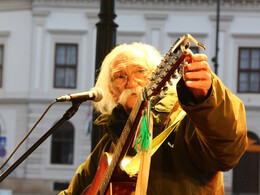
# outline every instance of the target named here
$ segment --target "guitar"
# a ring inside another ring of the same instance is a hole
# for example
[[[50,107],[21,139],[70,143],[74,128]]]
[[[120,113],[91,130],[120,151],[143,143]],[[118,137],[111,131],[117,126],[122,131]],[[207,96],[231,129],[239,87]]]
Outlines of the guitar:
[[[185,62],[185,58],[191,51],[189,50],[191,41],[197,46],[205,49],[204,44],[200,43],[189,34],[185,34],[183,37],[179,38],[166,54],[160,63],[157,67],[152,73],[147,84],[143,89],[141,94],[138,97],[135,105],[130,114],[115,148],[112,156],[106,153],[101,159],[94,179],[92,183],[83,191],[82,195],[105,194],[134,194],[135,188],[136,177],[130,178],[130,182],[125,179],[125,175],[116,181],[110,178],[115,175],[115,171],[119,172],[119,164],[125,156],[131,143],[133,139],[139,122],[141,117],[144,106],[144,100],[149,100],[153,96],[159,94],[161,90],[165,85],[166,83],[171,77],[180,67]]]

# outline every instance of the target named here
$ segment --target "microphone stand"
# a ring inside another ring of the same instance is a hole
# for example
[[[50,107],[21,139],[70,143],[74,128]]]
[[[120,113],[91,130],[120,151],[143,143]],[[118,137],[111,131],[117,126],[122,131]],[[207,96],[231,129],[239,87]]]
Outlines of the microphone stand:
[[[18,160],[5,171],[0,175],[0,183],[19,165],[34,151],[37,147],[47,139],[50,135],[54,133],[55,130],[67,120],[68,120],[77,112],[79,107],[82,102],[83,101],[72,101],[72,105],[66,112],[60,120],[40,138],[37,142],[28,149]]]

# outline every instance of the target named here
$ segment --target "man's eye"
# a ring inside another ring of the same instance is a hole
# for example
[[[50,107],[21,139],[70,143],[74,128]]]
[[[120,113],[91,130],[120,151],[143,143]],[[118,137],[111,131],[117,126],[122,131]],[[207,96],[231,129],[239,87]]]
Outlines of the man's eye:
[[[115,79],[122,79],[126,78],[126,75],[118,75],[113,78]]]
[[[147,70],[145,69],[140,69],[136,71],[137,73],[142,74],[146,73]]]

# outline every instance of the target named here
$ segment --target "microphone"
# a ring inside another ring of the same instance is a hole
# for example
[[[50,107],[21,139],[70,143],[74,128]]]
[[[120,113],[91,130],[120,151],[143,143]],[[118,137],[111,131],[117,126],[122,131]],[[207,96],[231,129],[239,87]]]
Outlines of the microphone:
[[[73,101],[71,102],[75,101],[84,102],[82,101],[92,100],[96,102],[100,101],[103,97],[103,93],[102,89],[95,87],[88,91],[77,93],[64,95],[59,97],[60,98],[56,98],[56,101],[58,102]]]

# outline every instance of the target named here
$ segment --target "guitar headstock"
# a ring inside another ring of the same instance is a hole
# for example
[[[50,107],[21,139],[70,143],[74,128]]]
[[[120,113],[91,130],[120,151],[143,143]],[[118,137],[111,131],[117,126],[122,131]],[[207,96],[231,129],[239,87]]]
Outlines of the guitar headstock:
[[[179,38],[166,54],[157,67],[152,73],[146,86],[144,89],[144,95],[146,99],[148,99],[152,96],[157,95],[165,85],[168,80],[173,76],[174,76],[176,71],[185,63],[185,56],[192,53],[190,49],[189,50],[191,41],[198,47],[201,47],[204,51],[205,49],[205,45],[200,42],[199,42],[189,34],[185,34],[183,37]]]

